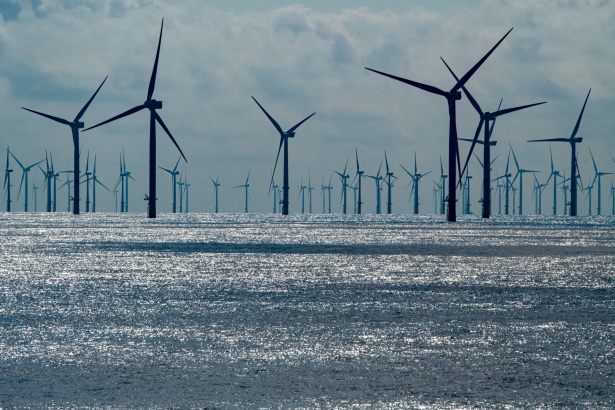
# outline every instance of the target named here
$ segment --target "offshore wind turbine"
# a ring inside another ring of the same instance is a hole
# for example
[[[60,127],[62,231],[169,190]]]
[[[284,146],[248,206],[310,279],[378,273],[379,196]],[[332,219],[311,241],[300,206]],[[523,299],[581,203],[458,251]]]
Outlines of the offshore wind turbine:
[[[327,191],[328,193],[328,213],[331,214],[331,191],[333,188],[331,184],[332,177],[331,175],[328,185],[326,186],[323,185],[323,189]],[[323,214],[324,212],[324,198],[323,200]]]
[[[347,188],[348,186],[347,181],[350,176],[346,173],[348,162],[348,158],[347,160],[344,169],[341,173],[337,171],[334,172],[340,177],[342,184],[342,193],[341,191],[342,206],[343,214],[347,214]]]
[[[558,177],[564,179],[564,177],[560,175],[559,171],[555,170],[553,160],[552,151],[549,143],[550,155],[550,164],[551,170],[549,178],[544,185],[548,185],[549,181],[553,178],[553,208],[552,206],[553,215],[557,215],[557,184],[558,186],[557,179]]]
[[[356,216],[357,212],[357,196],[358,184],[354,184],[356,185],[348,185],[348,189],[349,188],[353,190],[353,195],[354,213]]]
[[[92,212],[95,213],[96,211],[96,184],[100,185],[101,186],[108,191],[111,192],[111,190],[107,187],[100,181],[98,179],[96,173],[96,164],[97,160],[96,159],[96,155],[95,154],[92,176],[91,180],[92,182]]]
[[[177,160],[176,164],[172,170],[159,166],[159,168],[170,174],[171,174],[172,182],[172,194],[173,198],[172,205],[172,213],[176,213],[176,178],[178,174],[179,176],[179,171],[177,171],[177,168],[181,157]]]
[[[73,154],[74,162],[73,167],[74,176],[73,174],[74,181],[78,181],[80,176],[80,171],[79,164],[80,160],[79,143],[79,129],[84,127],[84,123],[80,121],[81,118],[84,114],[106,80],[108,76],[107,76],[100,85],[91,97],[82,108],[72,122],[65,119],[29,109],[24,107],[21,108],[23,109],[50,119],[59,123],[67,125],[71,128],[73,143]],[[80,197],[79,196],[79,183],[74,183],[73,204],[73,212],[75,215],[80,213],[79,208]]]
[[[60,173],[67,173],[66,180],[59,188],[60,189],[65,186],[67,186],[67,212],[69,212],[70,213],[71,195],[70,196],[71,186],[72,180],[71,180],[69,175],[68,174],[74,172],[71,170],[67,171],[60,171]]]
[[[445,192],[446,180],[448,177],[448,175],[444,174],[443,165],[441,155],[440,157],[440,167],[441,171],[440,178],[440,182],[438,185],[440,188],[440,214],[445,214],[445,205],[446,201]]]
[[[185,213],[189,213],[189,188],[191,185],[188,181],[187,174],[187,170],[186,172],[186,176],[184,185],[185,193],[185,210],[184,208]]]
[[[513,158],[517,169],[517,173],[513,179],[512,183],[513,185],[518,176],[519,178],[519,215],[523,215],[523,173],[535,173],[540,171],[524,169],[520,168],[514,152],[511,145],[510,149],[513,155]]]
[[[411,196],[414,192],[414,203],[413,212],[415,215],[419,214],[419,197],[418,190],[420,179],[429,174],[431,171],[424,174],[420,174],[417,170],[417,166],[416,151],[415,151],[414,174],[410,172],[404,167],[400,164],[402,168],[412,179],[412,183]]]
[[[9,154],[10,152],[8,146],[7,149],[7,155],[5,173],[4,188],[6,193],[7,199],[6,211],[11,213],[11,188],[10,175],[13,171],[14,170],[10,169],[9,162]]]
[[[364,171],[360,170],[358,155],[358,151],[359,150],[355,149],[356,159],[356,172],[355,179],[358,179],[358,185],[357,183],[358,191],[358,202],[355,198],[356,206],[357,204],[355,214],[361,214],[362,208],[362,203],[361,180],[363,177]]]
[[[183,198],[185,182],[183,182],[183,173],[182,175],[181,173],[179,182],[176,184],[180,186],[179,191],[179,213],[183,213]]]
[[[272,184],[273,198],[273,213],[275,214],[277,213],[278,197],[278,187],[280,187],[276,184],[274,183]]]
[[[483,163],[487,164],[491,163],[490,154],[491,145],[496,145],[491,143],[490,139],[497,117],[499,116],[546,103],[546,101],[532,104],[505,109],[500,109],[503,99],[501,99],[498,109],[494,112],[483,112],[480,106],[470,93],[465,86],[461,86],[463,91],[474,108],[479,114],[480,120],[474,136],[470,150],[461,173],[465,172],[470,158],[477,143],[483,145]],[[483,167],[483,189],[484,195],[482,207],[482,218],[489,218],[491,214],[491,180],[490,169]],[[445,61],[442,60],[457,82],[459,79]],[[478,139],[484,123],[484,141],[479,141]]]
[[[37,193],[39,188],[40,187],[36,186],[36,180],[33,185],[34,206],[34,211],[36,214],[37,210]]]
[[[20,193],[25,179],[25,188],[24,193],[25,191],[24,204],[24,212],[28,212],[28,176],[31,169],[35,166],[43,162],[44,159],[26,167],[18,160],[12,152],[9,153],[17,162],[22,169],[22,176],[18,193],[18,198],[19,200]]]
[[[612,202],[612,215],[615,215],[615,187],[611,181],[610,197]]]
[[[299,187],[300,188],[300,192],[299,193],[298,198],[301,197],[301,212],[302,214],[305,213],[305,189],[308,187],[303,185],[302,179],[301,178],[301,183]]]
[[[52,181],[55,177],[55,173],[53,170],[53,164],[50,168],[49,159],[46,151],[46,159],[45,157],[46,165],[46,170],[43,170],[42,167],[38,166],[45,178],[45,181],[43,185],[43,190],[46,186],[47,190],[46,212],[52,212]]]
[[[248,190],[249,186],[249,178],[251,170],[249,170],[245,183],[242,185],[235,186],[232,188],[245,188],[245,213],[248,213],[248,206],[249,194]]]
[[[214,179],[210,177],[214,187],[215,201],[215,213],[218,213],[219,208],[218,207],[218,190],[220,186],[220,183],[218,182],[219,178],[219,174],[216,179],[217,180],[212,180]]]
[[[149,150],[149,186],[148,205],[148,218],[156,218],[156,122],[158,122],[173,142],[186,162],[188,162],[181,149],[160,116],[155,110],[162,109],[162,101],[156,100],[152,98],[155,86],[163,27],[164,19],[162,21],[159,39],[154,66],[150,79],[146,101],[142,104],[134,107],[126,111],[107,120],[97,124],[84,130],[86,131],[135,113],[147,108],[150,112],[150,127]]]
[[[380,196],[381,188],[381,182],[384,178],[380,175],[382,164],[382,160],[377,172],[376,176],[368,175],[365,176],[374,179],[376,187],[376,214],[381,214],[381,194]]]
[[[597,215],[601,215],[601,177],[605,175],[610,175],[614,173],[610,172],[599,172],[595,161],[591,149],[589,149],[593,165],[595,172],[595,176],[591,185],[593,188],[593,186],[597,179],[598,184],[597,199],[598,206],[597,204]]]
[[[88,151],[86,163],[86,168],[85,172],[82,176],[86,177],[85,181],[79,182],[81,183],[85,183],[86,185],[86,206],[85,211],[86,213],[90,212],[90,194],[89,196],[90,190],[89,191],[90,186],[90,182],[91,178],[90,177],[92,173],[90,172],[89,171],[89,151]]]
[[[546,183],[543,184],[539,183],[539,182],[535,174],[533,174],[534,176],[534,184],[533,195],[535,195],[535,212],[538,216],[542,214],[542,194],[544,190],[547,185]]]
[[[315,112],[310,115],[286,131],[283,131],[279,124],[269,114],[252,95],[253,99],[268,118],[280,134],[280,141],[272,176],[270,187],[273,183],[273,180],[282,145],[284,148],[283,179],[283,188],[282,211],[282,215],[288,215],[289,211],[289,201],[288,192],[289,188],[288,167],[288,138],[293,138],[295,135],[295,130],[306,121],[315,114]]]
[[[387,185],[388,189],[387,194],[387,214],[391,214],[392,212],[392,196],[393,180],[391,179],[398,179],[394,176],[394,172],[390,172],[386,150],[384,151],[385,155],[385,162],[386,174],[385,181]]]
[[[550,141],[559,142],[568,142],[571,146],[571,168],[570,191],[570,209],[569,216],[577,216],[577,170],[578,168],[576,154],[576,144],[582,142],[583,138],[576,138],[576,137],[586,105],[589,96],[591,92],[591,88],[590,88],[570,138],[558,138],[544,139],[530,140],[527,142],[546,142]]]
[[[309,201],[309,213],[312,214],[312,193],[314,189],[315,188],[311,186],[311,176],[309,172],[308,177],[308,186],[307,186]]]
[[[431,93],[445,97],[448,103],[449,119],[449,171],[448,214],[447,219],[451,222],[456,221],[456,197],[457,175],[456,165],[460,166],[457,136],[456,115],[456,101],[461,99],[461,94],[460,89],[472,76],[484,62],[508,35],[512,31],[512,27],[496,45],[491,48],[488,53],[475,64],[448,92],[436,87],[371,69],[366,67],[366,69],[418,88]],[[461,179],[462,175],[460,170],[459,178]]]

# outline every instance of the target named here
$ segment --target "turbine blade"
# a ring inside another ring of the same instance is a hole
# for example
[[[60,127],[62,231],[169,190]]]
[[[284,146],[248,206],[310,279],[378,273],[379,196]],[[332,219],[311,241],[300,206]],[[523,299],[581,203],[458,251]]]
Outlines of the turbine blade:
[[[548,142],[552,141],[559,142],[570,142],[570,139],[564,138],[553,138],[549,139],[541,139],[529,140],[526,142]]]
[[[579,116],[572,134],[570,138],[571,139],[573,139],[576,135],[578,131],[580,124],[588,98],[591,92],[591,88],[590,88],[585,100],[584,104]]]
[[[112,191],[108,189],[110,188],[108,188],[101,182],[97,179],[94,179],[95,183],[97,183],[107,190],[107,191],[111,192]]]
[[[515,107],[497,111],[494,113],[492,113],[492,115],[497,116],[502,115],[516,111],[539,105],[546,103],[546,100],[542,102],[537,103],[521,106]]]
[[[482,119],[484,114],[479,105],[473,97],[465,87],[466,86],[462,86],[462,89],[466,95],[468,99],[474,108],[479,114],[481,119]],[[443,62],[455,79],[457,81],[459,81],[459,79],[452,70],[446,62],[442,57],[440,57]]]
[[[177,167],[181,158],[178,158],[177,162],[176,163],[175,167],[174,167],[172,172],[175,173],[177,169]]]
[[[165,124],[162,119],[155,110],[153,112],[155,116],[155,117],[158,122],[162,127],[173,142],[186,162],[187,164],[187,160],[178,144]]]
[[[403,165],[399,164],[406,173],[412,178],[414,178],[414,175],[407,170]]]
[[[593,154],[591,150],[591,148],[589,148],[590,154],[592,160],[593,166],[595,170],[596,175],[598,174],[598,170],[594,159]],[[592,184],[593,186],[593,183]]]
[[[368,70],[399,81],[413,86],[428,92],[444,96],[447,97],[448,93],[436,87],[418,82],[403,78],[365,67]]]
[[[265,114],[269,119],[272,123],[276,129],[281,134],[285,134],[280,126],[269,114],[260,104],[256,99],[252,96],[253,99]]]
[[[159,166],[159,168],[171,174],[172,175],[173,175],[173,171],[172,171],[161,166]]]
[[[288,130],[287,133],[293,132],[302,124],[314,115],[315,115],[315,112],[314,112],[303,120]]]
[[[389,173],[389,169],[388,160],[386,152],[386,150],[384,151],[385,157],[385,164],[387,176]]]
[[[107,75],[105,78],[98,88],[95,92],[83,107],[77,115],[74,120],[74,122],[77,122],[83,115],[103,85],[108,77]]]
[[[84,132],[100,126],[105,124],[116,120],[127,116],[137,112],[145,108],[145,106],[143,105],[139,105],[128,110],[111,118],[107,120],[97,124],[91,127],[89,127],[83,130]]]
[[[162,19],[159,40],[154,65],[149,84],[147,97],[146,101],[150,101],[152,97],[154,91],[156,79],[158,65],[160,48],[163,29],[164,19]]]
[[[273,185],[274,178],[277,165],[279,158],[280,153],[284,140],[284,135],[282,132],[280,135],[280,141],[278,151],[277,153],[273,171],[272,174],[269,191],[270,194],[271,190],[271,189]]]
[[[451,90],[452,93],[458,90],[463,86],[486,60],[492,53],[502,42],[510,33],[513,29],[512,27],[500,40],[496,45],[491,48],[492,49],[464,75]]]
[[[70,126],[71,124],[70,122],[64,119],[50,115],[40,112],[23,107],[20,107],[23,109],[50,119],[57,122]]]

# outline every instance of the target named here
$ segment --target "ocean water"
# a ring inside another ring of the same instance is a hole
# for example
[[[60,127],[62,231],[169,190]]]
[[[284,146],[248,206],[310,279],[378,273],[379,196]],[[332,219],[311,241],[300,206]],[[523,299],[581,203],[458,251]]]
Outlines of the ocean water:
[[[450,225],[442,216],[384,216],[216,214],[162,215],[151,221],[142,214],[91,214],[87,215],[0,213],[0,408],[509,408],[615,408],[615,217],[496,217],[488,221],[469,215]]]

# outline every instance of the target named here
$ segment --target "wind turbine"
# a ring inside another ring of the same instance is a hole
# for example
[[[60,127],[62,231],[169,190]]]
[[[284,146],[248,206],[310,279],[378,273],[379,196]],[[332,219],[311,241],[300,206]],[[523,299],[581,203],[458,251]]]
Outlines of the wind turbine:
[[[571,146],[571,168],[570,191],[571,200],[570,201],[570,216],[577,216],[577,170],[578,168],[576,154],[576,144],[582,142],[583,138],[576,138],[576,137],[588,98],[591,92],[591,88],[590,88],[572,133],[571,138],[558,138],[546,139],[530,140],[527,142],[544,142],[548,141],[561,142],[568,142]]]
[[[52,212],[52,179],[54,179],[55,173],[52,165],[50,168],[49,159],[46,151],[46,157],[45,159],[46,163],[46,170],[43,170],[42,167],[38,166],[45,178],[45,181],[43,185],[43,190],[46,186],[47,190],[46,212]]]
[[[337,171],[334,172],[340,177],[342,184],[342,192],[341,192],[343,208],[343,214],[347,214],[347,180],[350,176],[346,173],[348,162],[348,158],[347,160],[344,169],[341,173]]]
[[[440,158],[440,170],[441,168],[440,182],[438,185],[440,188],[440,214],[444,215],[445,211],[445,204],[446,200],[445,193],[446,179],[449,175],[444,174],[443,165],[441,155]]]
[[[283,180],[283,189],[282,212],[283,215],[288,215],[289,211],[289,201],[288,192],[289,188],[288,171],[288,138],[293,138],[295,135],[295,130],[306,121],[315,114],[315,112],[310,115],[286,131],[284,132],[280,126],[268,113],[252,95],[253,99],[269,119],[280,134],[280,141],[272,176],[270,187],[273,183],[273,180],[279,157],[282,146],[284,146]]]
[[[90,197],[89,193],[90,183],[91,178],[89,177],[93,174],[89,171],[89,151],[88,151],[86,163],[86,170],[82,177],[84,176],[86,177],[85,181],[79,182],[81,183],[85,183],[86,185],[86,206],[85,211],[86,213],[90,212]]]
[[[365,175],[368,177],[374,179],[376,187],[376,214],[381,214],[381,197],[380,193],[381,189],[381,181],[384,179],[380,174],[381,169],[383,160],[382,160],[377,173],[375,176],[369,175]]]
[[[315,188],[311,186],[311,175],[309,172],[308,179],[308,185],[307,190],[308,188],[309,204],[309,213],[312,214],[312,192],[314,189]]]
[[[22,169],[22,176],[18,193],[18,198],[19,200],[20,193],[25,179],[25,191],[24,189],[25,194],[24,201],[24,212],[28,212],[28,176],[31,169],[35,166],[39,164],[44,161],[44,159],[26,167],[24,167],[22,163],[15,157],[13,153],[9,151],[11,156],[14,158]]]
[[[65,186],[67,186],[67,212],[71,213],[70,212],[71,197],[70,193],[71,183],[73,182],[68,174],[74,172],[72,170],[68,171],[61,171],[61,173],[67,173],[66,180],[59,188],[60,189]]]
[[[469,160],[477,143],[483,145],[483,164],[491,163],[490,156],[490,146],[496,143],[491,144],[490,138],[493,131],[493,127],[498,116],[506,114],[546,103],[546,101],[527,105],[500,110],[501,104],[503,99],[501,99],[498,109],[494,112],[483,112],[479,105],[466,88],[465,85],[461,87],[474,109],[478,112],[480,119],[474,138],[471,140],[472,144],[463,168],[461,174],[465,173]],[[482,218],[489,218],[491,214],[491,190],[490,181],[491,183],[490,169],[483,167],[483,192],[488,194],[483,197]],[[484,122],[484,141],[477,140]],[[442,60],[457,82],[459,79],[443,59]],[[466,213],[470,213],[468,208]],[[488,123],[492,122],[490,127]]]
[[[476,154],[474,152],[474,155],[483,170],[484,170],[484,164]],[[494,158],[493,158],[489,164],[489,175],[491,170],[491,166],[495,161],[497,159],[499,155],[498,155]],[[484,192],[484,183],[483,185],[483,193],[482,197],[481,202],[484,202],[485,195]],[[495,145],[495,141],[490,141],[489,145]],[[491,202],[491,191],[489,191],[489,199]],[[491,215],[491,211],[489,208],[489,215]],[[491,190],[491,187],[489,182],[489,189]],[[482,142],[478,141],[476,141],[480,144]],[[492,125],[494,124],[493,122]]]
[[[276,184],[274,183],[272,184],[273,198],[273,213],[275,214],[277,213],[278,197],[278,187],[280,187]]]
[[[615,215],[615,185],[614,187],[612,181],[611,183],[610,196],[612,203],[612,215]]]
[[[517,173],[513,179],[512,183],[513,185],[518,176],[519,178],[519,215],[523,215],[523,173],[535,173],[540,171],[533,170],[529,170],[520,168],[513,149],[511,145],[510,147],[517,170]]]
[[[182,175],[181,173],[179,182],[176,184],[180,186],[179,191],[180,195],[179,196],[179,213],[183,213],[183,197],[185,182],[183,182],[183,173]]]
[[[546,183],[544,184],[539,183],[539,182],[535,174],[533,174],[534,176],[534,184],[533,195],[535,195],[535,212],[538,216],[542,214],[542,194],[544,190],[547,185]]]
[[[551,170],[549,178],[544,185],[548,185],[549,181],[553,178],[553,205],[552,209],[553,211],[553,215],[557,215],[557,184],[558,186],[557,179],[558,177],[563,179],[564,177],[560,175],[559,171],[555,170],[554,167],[552,152],[550,144],[549,143],[550,155],[550,164]]]
[[[331,175],[328,185],[326,186],[323,185],[323,189],[327,191],[328,193],[328,213],[331,214],[331,191],[333,188],[331,184],[332,177]],[[324,212],[324,197],[323,199],[323,214]]]
[[[456,221],[456,187],[457,183],[456,168],[456,164],[460,166],[457,136],[456,117],[456,101],[461,99],[461,95],[460,88],[465,84],[512,30],[511,28],[490,51],[469,70],[455,85],[450,91],[445,91],[439,88],[382,72],[366,68],[371,71],[405,83],[431,93],[443,96],[447,99],[449,114],[449,171],[448,214],[447,220],[451,222]],[[461,171],[459,177],[461,179]]]
[[[171,174],[172,182],[172,193],[173,197],[172,208],[172,213],[176,213],[176,176],[179,175],[179,171],[177,171],[177,168],[181,157],[177,160],[176,164],[172,170],[159,166],[159,168]]]
[[[242,185],[235,186],[232,188],[245,188],[245,213],[248,213],[248,206],[249,194],[248,190],[249,184],[249,178],[251,170],[249,170],[245,183]]]
[[[4,188],[6,192],[7,196],[7,203],[6,208],[7,212],[11,212],[11,188],[10,175],[13,171],[9,166],[9,154],[10,152],[8,146],[7,148],[7,153],[6,166],[5,173]]]
[[[413,213],[417,216],[419,213],[419,197],[418,190],[420,179],[428,174],[432,171],[430,171],[425,174],[420,174],[417,170],[417,166],[416,151],[415,151],[414,174],[410,172],[404,167],[400,164],[402,168],[412,179],[412,183],[411,196],[414,192],[414,206]]]
[[[184,185],[185,193],[185,200],[186,198],[185,205],[185,213],[189,213],[189,188],[191,185],[188,181],[187,174],[187,170],[186,172],[186,176]]]
[[[120,114],[100,123],[86,129],[86,131],[127,116],[145,109],[149,109],[150,113],[150,127],[149,150],[149,179],[148,212],[148,218],[156,218],[156,122],[158,122],[173,142],[186,162],[187,161],[181,149],[160,116],[155,110],[162,109],[162,102],[152,98],[155,86],[162,34],[164,18],[161,25],[160,34],[153,71],[150,79],[146,101],[142,104],[134,107]]]
[[[385,155],[385,162],[386,174],[385,181],[387,185],[388,190],[387,193],[387,214],[391,214],[392,212],[392,196],[393,180],[391,179],[398,179],[394,176],[394,172],[390,172],[386,150],[384,151]]]
[[[597,207],[597,215],[601,215],[601,177],[605,175],[610,175],[614,173],[608,172],[599,172],[595,161],[591,149],[589,149],[593,164],[595,172],[595,176],[593,181],[591,185],[593,187],[594,184],[597,179],[598,184],[597,199],[598,204]]]
[[[23,107],[21,108],[23,109],[50,119],[59,123],[67,125],[71,128],[73,141],[74,175],[73,174],[74,181],[78,181],[80,172],[79,164],[80,160],[79,145],[79,129],[84,127],[84,123],[80,121],[80,120],[106,80],[108,75],[103,81],[95,92],[79,112],[73,121],[71,122],[65,119],[57,117]],[[73,204],[73,214],[79,214],[79,203],[80,199],[79,194],[79,183],[74,183]]]
[[[349,188],[353,190],[353,195],[354,213],[356,216],[357,212],[357,196],[358,184],[354,184],[356,185],[348,185],[348,189]]]
[[[301,178],[301,183],[299,187],[300,189],[300,191],[297,200],[300,196],[301,198],[301,212],[302,214],[305,213],[305,189],[308,187],[303,185],[302,179]]]
[[[358,185],[357,183],[358,191],[358,202],[356,202],[357,207],[355,213],[357,214],[361,214],[362,208],[361,184],[361,178],[363,177],[364,171],[361,171],[360,169],[358,157],[358,151],[359,150],[355,149],[356,159],[356,172],[355,179],[359,178],[358,179]]]
[[[36,180],[33,185],[34,206],[34,211],[36,214],[37,210],[37,193],[39,188],[40,187],[36,186]]]
[[[215,200],[215,213],[218,213],[218,188],[220,187],[220,183],[218,182],[219,178],[219,175],[218,175],[215,181],[210,177],[211,180],[214,186]]]
[[[96,164],[97,160],[95,154],[93,170],[91,181],[92,179],[92,212],[95,213],[96,211],[96,184],[100,185],[101,186],[108,191],[111,192],[111,190],[105,186],[102,182],[98,180],[96,173]]]

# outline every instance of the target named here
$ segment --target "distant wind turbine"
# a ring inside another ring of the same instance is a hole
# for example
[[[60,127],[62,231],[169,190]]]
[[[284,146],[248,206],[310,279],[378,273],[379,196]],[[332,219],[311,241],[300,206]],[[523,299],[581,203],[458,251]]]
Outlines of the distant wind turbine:
[[[10,152],[8,146],[7,149],[7,155],[5,173],[4,188],[6,193],[7,201],[6,210],[7,212],[11,212],[11,188],[10,175],[13,171],[14,170],[10,169],[9,160],[9,154]]]
[[[18,160],[12,152],[9,153],[17,162],[22,169],[22,176],[18,193],[18,198],[19,200],[20,193],[25,180],[24,201],[24,212],[28,212],[28,176],[31,169],[35,166],[43,162],[44,159],[26,167]]]
[[[249,178],[251,170],[249,170],[245,183],[242,185],[235,186],[232,188],[245,188],[245,213],[248,213],[248,206],[249,194],[248,190],[249,186]]]
[[[181,158],[181,157],[177,160],[176,164],[172,170],[159,166],[159,168],[170,174],[172,179],[172,194],[173,198],[172,205],[172,213],[176,213],[177,209],[176,204],[176,177],[180,174],[177,170],[178,165]]]
[[[392,214],[392,195],[393,181],[398,178],[395,177],[393,172],[390,172],[387,155],[386,150],[384,151],[385,157],[385,162],[386,174],[385,181],[387,185],[388,190],[387,191],[387,214]]]
[[[57,117],[23,107],[23,109],[50,119],[57,122],[70,126],[72,131],[73,145],[73,156],[74,160],[73,169],[74,174],[73,177],[74,181],[78,181],[80,176],[80,169],[79,165],[80,160],[79,143],[79,129],[84,127],[84,123],[80,121],[80,120],[106,80],[108,75],[103,81],[95,92],[79,112],[73,121],[71,122],[65,119]],[[79,183],[74,183],[73,204],[73,214],[79,214],[79,204],[80,200],[79,193]]]
[[[357,207],[355,213],[357,214],[361,214],[362,210],[362,203],[361,180],[364,176],[364,171],[360,170],[358,155],[358,151],[356,148],[355,152],[356,156],[356,172],[355,179],[358,179],[357,188],[358,186],[358,200],[356,203]]]
[[[280,139],[279,146],[273,171],[270,186],[273,184],[273,180],[282,145],[284,148],[283,179],[283,189],[282,212],[283,215],[288,215],[289,211],[289,201],[288,192],[289,188],[288,167],[288,138],[293,138],[295,135],[295,130],[301,125],[315,114],[315,112],[310,115],[286,131],[283,131],[279,124],[268,113],[252,95],[253,99],[265,114],[280,134]]]
[[[219,210],[218,205],[218,190],[220,186],[220,183],[218,182],[219,178],[219,174],[216,179],[217,180],[212,180],[214,179],[210,177],[214,187],[215,201],[215,213],[218,213]]]
[[[577,169],[578,169],[576,153],[576,144],[582,142],[583,138],[576,138],[584,111],[591,91],[591,88],[590,88],[572,133],[571,138],[558,138],[544,139],[530,140],[527,142],[546,142],[550,141],[559,142],[568,142],[571,146],[571,168],[570,191],[570,209],[569,216],[577,216]]]
[[[381,188],[381,183],[384,178],[380,175],[381,170],[383,161],[382,160],[377,173],[375,176],[370,175],[366,175],[366,177],[374,179],[376,188],[376,214],[381,214],[381,194],[380,196]]]
[[[550,164],[551,170],[550,175],[548,179],[545,184],[546,186],[553,177],[553,208],[552,206],[553,215],[557,215],[557,184],[558,186],[557,178],[564,178],[560,175],[559,171],[555,170],[553,160],[552,151],[549,143],[550,157]]]
[[[601,215],[601,177],[605,175],[610,175],[614,173],[610,172],[599,172],[594,158],[590,148],[589,149],[593,165],[595,172],[595,176],[592,182],[591,186],[594,187],[593,186],[597,179],[598,184],[597,199],[597,215]]]
[[[98,178],[96,174],[96,168],[97,158],[95,154],[92,176],[91,180],[92,182],[92,212],[95,213],[96,211],[96,187],[97,183],[99,185],[108,191],[111,192],[111,190],[102,183]]]
[[[510,149],[513,155],[513,158],[517,169],[517,173],[513,179],[512,183],[513,185],[518,176],[519,178],[519,210],[518,214],[521,215],[523,214],[523,173],[535,173],[540,171],[524,169],[520,168],[514,152],[511,145]]]
[[[448,204],[448,215],[447,219],[452,222],[456,221],[456,201],[457,169],[456,165],[460,167],[457,136],[456,115],[456,101],[461,99],[461,94],[460,90],[484,62],[508,35],[512,31],[512,27],[502,38],[502,39],[461,78],[450,91],[445,91],[439,88],[382,72],[366,68],[371,71],[421,89],[425,91],[445,97],[448,103],[449,119],[449,181]],[[461,171],[459,177],[461,181]]]
[[[185,213],[189,213],[189,188],[191,185],[188,181],[187,173],[186,171],[185,185],[184,183],[185,195]]]
[[[343,214],[347,214],[347,185],[348,187],[347,181],[350,176],[346,173],[348,162],[348,158],[347,160],[344,169],[341,173],[337,171],[334,172],[340,177],[342,184],[342,189],[341,193],[342,205]]]
[[[186,162],[188,162],[181,149],[160,116],[155,110],[162,109],[162,102],[152,98],[155,86],[163,27],[164,19],[162,21],[157,51],[153,69],[149,84],[146,101],[142,104],[134,107],[120,114],[86,129],[83,131],[86,131],[127,116],[135,113],[144,109],[149,109],[150,113],[150,128],[149,151],[149,186],[148,205],[148,218],[156,218],[156,122],[158,122],[173,142]]]
[[[411,196],[414,192],[414,202],[413,213],[418,216],[419,213],[419,197],[418,190],[420,179],[429,174],[431,171],[424,174],[420,174],[417,170],[417,165],[416,152],[415,150],[414,174],[409,171],[404,167],[400,164],[401,168],[412,178],[412,182]]]

